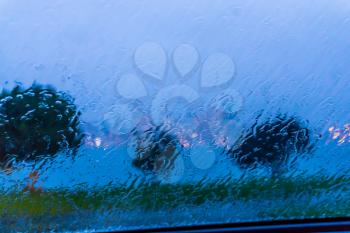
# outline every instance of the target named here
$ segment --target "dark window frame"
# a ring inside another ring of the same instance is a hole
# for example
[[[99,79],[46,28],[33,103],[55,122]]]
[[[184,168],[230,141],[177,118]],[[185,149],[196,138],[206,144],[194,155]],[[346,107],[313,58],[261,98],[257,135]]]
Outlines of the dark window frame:
[[[350,218],[344,217],[339,218],[310,219],[281,220],[274,221],[252,222],[237,223],[227,224],[215,224],[192,226],[171,227],[163,228],[155,228],[134,230],[118,231],[114,232],[137,232],[141,233],[148,232],[233,232],[256,233],[287,233],[296,232],[300,233],[323,232],[350,232]]]

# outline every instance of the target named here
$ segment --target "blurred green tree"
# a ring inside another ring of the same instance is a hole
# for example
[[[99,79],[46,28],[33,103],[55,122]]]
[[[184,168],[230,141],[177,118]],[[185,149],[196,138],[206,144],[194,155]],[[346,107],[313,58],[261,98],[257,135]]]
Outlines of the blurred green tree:
[[[34,83],[32,86],[26,89],[18,85],[11,90],[3,90],[0,95],[0,166],[6,169],[11,168],[15,161],[35,162],[43,158],[49,158],[54,156],[61,151],[67,151],[75,152],[81,144],[84,136],[79,126],[80,124],[79,117],[81,114],[77,109],[72,98],[66,93],[56,91],[52,86],[45,86]]]
[[[280,174],[290,158],[292,154],[301,154],[310,152],[312,148],[311,141],[311,134],[310,129],[297,118],[284,115],[279,115],[276,117],[268,120],[260,124],[257,122],[243,135],[238,140],[236,144],[227,150],[228,155],[237,163],[240,168],[245,169],[253,169],[260,165],[267,167],[269,167],[274,175]]]
[[[168,172],[174,168],[174,162],[179,155],[181,151],[181,146],[176,136],[173,135],[169,129],[168,129],[164,125],[160,126],[154,126],[144,131],[133,130],[133,136],[134,146],[133,144],[135,154],[132,163],[134,167],[139,169],[146,174],[152,175],[159,174],[163,174]]]

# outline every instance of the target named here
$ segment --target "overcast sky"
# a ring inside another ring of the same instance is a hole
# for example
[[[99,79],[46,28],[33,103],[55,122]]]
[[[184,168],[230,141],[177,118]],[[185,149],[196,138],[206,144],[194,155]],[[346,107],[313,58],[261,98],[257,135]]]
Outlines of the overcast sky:
[[[58,0],[42,1],[0,0],[0,87],[10,87],[16,81],[28,85],[34,81],[55,85],[59,89],[69,91],[76,99],[77,104],[84,109],[83,120],[99,123],[111,105],[119,102],[128,103],[118,91],[118,81],[126,74],[133,74],[142,81],[148,96],[141,99],[148,104],[161,89],[173,84],[185,84],[197,91],[202,99],[224,90],[237,90],[244,100],[242,122],[262,109],[268,112],[288,112],[309,120],[311,125],[320,132],[331,124],[343,124],[349,121],[350,96],[349,92],[350,60],[350,3],[345,0],[311,0],[307,1],[279,0],[258,1],[254,0],[215,1],[209,0],[176,0],[172,1],[152,0]],[[209,70],[203,69],[205,60],[211,55],[217,53],[225,54],[233,61],[235,70],[232,79],[226,84],[217,88],[203,88],[198,80]],[[156,57],[156,61],[164,65],[164,74],[161,81],[152,79],[140,71],[134,56],[137,49],[148,41],[158,45],[164,50],[165,58]],[[189,76],[181,79],[173,64],[172,57],[175,49],[182,44],[189,44],[198,51],[199,56],[196,68]]]

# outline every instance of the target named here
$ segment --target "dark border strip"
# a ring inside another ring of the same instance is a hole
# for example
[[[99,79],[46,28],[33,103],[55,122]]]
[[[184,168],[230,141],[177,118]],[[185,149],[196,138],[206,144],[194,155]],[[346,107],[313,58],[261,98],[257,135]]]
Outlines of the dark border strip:
[[[155,228],[134,230],[116,231],[114,232],[127,232],[125,233],[134,232],[138,233],[153,232],[233,232],[256,233],[287,233],[296,232],[300,233],[335,232],[350,232],[350,218],[327,218],[323,219],[312,219],[280,220],[274,221],[252,222],[237,223],[227,224],[214,224],[191,226],[170,227],[162,228]]]

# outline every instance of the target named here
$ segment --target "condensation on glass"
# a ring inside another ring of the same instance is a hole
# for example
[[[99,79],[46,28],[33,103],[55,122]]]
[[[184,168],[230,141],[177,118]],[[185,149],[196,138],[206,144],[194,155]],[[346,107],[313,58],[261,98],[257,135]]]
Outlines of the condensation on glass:
[[[345,0],[305,1],[202,1],[121,1],[117,0],[77,1],[35,1],[29,2],[4,0],[0,4],[0,177],[1,182],[0,203],[0,232],[33,231],[121,230],[170,226],[189,226],[203,224],[348,216],[350,208],[348,184],[350,129],[349,99],[350,51],[350,4]]]

